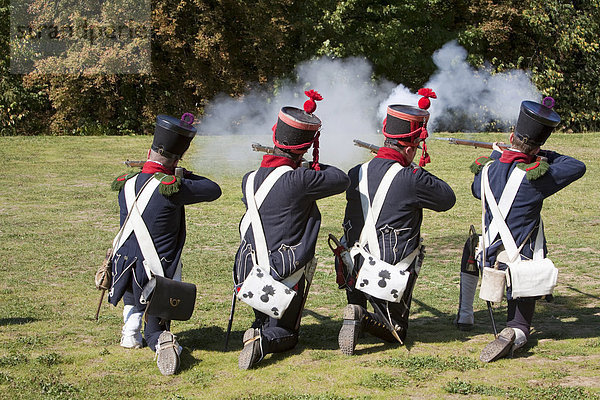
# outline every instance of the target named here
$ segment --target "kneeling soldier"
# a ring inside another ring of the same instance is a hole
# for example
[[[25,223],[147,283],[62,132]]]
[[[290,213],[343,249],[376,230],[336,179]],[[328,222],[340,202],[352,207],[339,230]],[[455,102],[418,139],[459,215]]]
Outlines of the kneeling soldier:
[[[421,142],[424,150],[419,164],[423,166],[429,161],[424,140],[427,136],[426,125],[430,114],[426,110],[406,105],[390,105],[387,109],[387,116],[383,123],[384,143],[373,160],[350,169],[348,174],[352,182],[347,192],[347,205],[345,213],[343,242],[350,250],[354,266],[349,266],[351,278],[346,282],[348,304],[343,313],[343,325],[339,333],[339,346],[343,354],[353,355],[360,331],[365,331],[385,341],[403,343],[407,333],[409,313],[413,290],[424,255],[420,234],[424,208],[445,212],[454,206],[455,194],[447,183],[412,163]],[[368,299],[374,309],[373,313],[366,311]],[[421,89],[419,93],[425,92],[433,94],[429,89]],[[419,104],[430,103],[422,98]]]
[[[321,219],[316,200],[341,193],[347,188],[349,181],[346,173],[334,167],[318,163],[318,141],[321,122],[313,113],[315,106],[314,100],[321,100],[319,93],[308,91],[310,99],[305,103],[304,110],[292,107],[284,107],[280,110],[277,122],[273,128],[274,151],[272,155],[265,155],[259,169],[244,176],[242,184],[243,198],[247,211],[240,223],[241,243],[236,255],[233,273],[238,298],[254,307],[255,321],[243,336],[244,347],[239,356],[239,369],[249,369],[268,354],[286,351],[296,346],[301,315],[306,295],[305,288],[310,281],[315,265],[314,254]],[[302,157],[313,144],[313,161],[309,168],[301,167]]]
[[[521,105],[520,112],[515,130],[510,136],[511,147],[504,150],[494,150],[489,157],[479,157],[470,168],[475,174],[472,190],[473,195],[480,199],[484,193],[485,207],[483,246],[477,260],[480,268],[485,257],[482,290],[491,270],[505,271],[508,264],[523,260],[546,260],[547,249],[540,215],[544,199],[557,192],[584,175],[586,169],[583,163],[571,157],[540,149],[560,121],[559,115],[544,104],[524,100]],[[528,340],[536,300],[550,294],[556,281],[556,272],[553,265],[548,268],[536,269],[535,279],[525,278],[530,283],[536,280],[536,284],[519,287],[518,271],[511,268],[511,285],[506,292],[508,302],[507,327],[481,352],[480,359],[485,362],[494,361],[524,346]],[[459,310],[455,323],[460,330],[469,330],[474,325],[473,304],[479,273],[478,268],[469,268],[469,249],[467,244],[461,265]],[[499,286],[501,300],[504,289],[504,279]],[[547,99],[553,104],[552,98]]]
[[[124,304],[123,313],[124,322],[120,346],[127,348],[142,348],[142,319],[146,305],[140,303],[140,297],[152,274],[181,281],[181,255],[186,236],[184,205],[215,200],[221,196],[220,187],[213,181],[181,169],[182,176],[175,176],[175,170],[179,161],[189,146],[197,131],[190,123],[165,115],[158,115],[153,142],[148,154],[148,158],[140,172],[121,175],[113,181],[112,189],[118,191],[121,230],[113,242],[112,275],[112,285],[109,292],[109,302],[116,306],[122,298]],[[178,369],[181,349],[170,329],[170,322],[147,314],[144,334],[147,344],[157,355],[157,365],[163,375],[173,375]]]

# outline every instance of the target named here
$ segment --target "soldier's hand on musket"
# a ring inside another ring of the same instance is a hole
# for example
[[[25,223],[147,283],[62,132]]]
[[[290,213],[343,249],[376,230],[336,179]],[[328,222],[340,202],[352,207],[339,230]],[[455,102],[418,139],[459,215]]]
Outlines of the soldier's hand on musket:
[[[503,142],[493,142],[492,147],[492,149],[496,151],[501,152],[503,151],[501,146],[507,147],[507,144]]]

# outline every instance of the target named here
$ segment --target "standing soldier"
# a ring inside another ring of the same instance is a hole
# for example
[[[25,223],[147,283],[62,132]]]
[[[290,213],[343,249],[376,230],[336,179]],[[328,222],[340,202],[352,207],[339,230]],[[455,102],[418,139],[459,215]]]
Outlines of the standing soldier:
[[[112,184],[112,189],[118,191],[121,230],[113,243],[114,254],[112,260],[112,283],[109,293],[109,301],[115,306],[122,298],[124,305],[123,311],[124,325],[122,329],[121,346],[127,348],[142,348],[142,318],[146,306],[140,303],[141,292],[149,281],[149,271],[144,267],[154,258],[160,263],[164,277],[181,281],[181,254],[186,237],[184,205],[216,200],[221,194],[220,188],[215,182],[177,167],[178,162],[188,148],[197,130],[192,126],[193,116],[186,114],[191,118],[186,121],[163,115],[158,115],[152,146],[148,153],[148,158],[140,172],[121,175]],[[181,349],[170,329],[170,322],[147,314],[144,334],[147,345],[157,354],[157,365],[162,375],[172,375],[178,370]]]
[[[316,200],[341,193],[347,188],[349,182],[346,173],[334,167],[318,163],[318,148],[321,120],[311,113],[316,109],[315,100],[321,100],[321,96],[312,90],[305,93],[311,98],[304,105],[304,110],[292,107],[283,107],[273,128],[274,151],[272,155],[265,155],[259,169],[244,176],[242,184],[243,198],[247,211],[240,223],[241,243],[236,255],[233,275],[238,298],[254,307],[255,321],[242,337],[244,346],[239,356],[239,369],[248,369],[264,358],[266,354],[287,351],[297,345],[300,320],[306,296],[305,287],[309,286],[316,263],[314,259],[315,247],[321,219]],[[313,161],[308,169],[301,165],[303,155],[313,145]]]
[[[344,236],[342,240],[350,248],[354,266],[346,285],[348,304],[344,310],[342,327],[339,333],[339,349],[346,355],[353,355],[360,332],[365,331],[387,342],[403,342],[407,333],[409,313],[414,285],[418,276],[424,254],[420,233],[424,208],[440,212],[449,210],[455,204],[455,195],[449,185],[422,168],[429,160],[424,140],[428,136],[426,126],[430,113],[425,110],[429,105],[428,97],[436,97],[430,89],[420,89],[419,94],[426,95],[419,102],[420,108],[404,105],[390,105],[387,109],[387,116],[383,123],[384,145],[379,150],[375,158],[365,164],[357,165],[348,172],[352,183],[346,193],[347,201],[344,223]],[[420,143],[424,146],[419,168],[412,163]],[[373,307],[375,313],[367,312],[367,298]]]
[[[491,268],[502,271],[507,269],[507,263],[519,260],[541,260],[548,254],[540,215],[544,199],[557,192],[584,175],[586,166],[576,159],[547,150],[539,150],[560,121],[559,115],[544,104],[555,102],[547,97],[542,104],[530,101],[522,102],[516,127],[510,138],[511,147],[502,151],[497,147],[489,157],[479,157],[470,168],[475,174],[472,190],[474,197],[481,199],[483,181],[485,203],[484,234],[484,253],[486,272],[490,272]],[[548,283],[552,288],[557,276],[549,268],[550,274],[546,280],[543,270],[536,271],[538,282],[525,289],[525,295],[515,295],[515,284],[519,282],[517,276],[513,275],[513,287],[507,290],[506,295],[508,300],[507,327],[489,344],[482,351],[480,359],[485,362],[494,361],[524,346],[528,339],[536,300],[541,298],[542,292],[536,296],[530,295]],[[456,321],[458,329],[465,330],[472,328],[474,323],[473,302],[478,281],[478,268],[469,268],[469,246],[465,246],[461,268],[459,309]],[[483,273],[482,289],[487,278]],[[504,289],[503,280],[500,289],[501,296]],[[542,294],[550,295],[551,289]],[[481,266],[481,257],[477,260]]]

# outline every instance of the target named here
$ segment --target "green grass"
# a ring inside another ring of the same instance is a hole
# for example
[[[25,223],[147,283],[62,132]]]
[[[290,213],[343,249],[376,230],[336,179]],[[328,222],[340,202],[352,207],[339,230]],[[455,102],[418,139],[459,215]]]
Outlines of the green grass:
[[[425,211],[422,232],[428,252],[414,294],[409,331],[405,347],[382,344],[370,336],[361,340],[355,357],[344,357],[336,347],[345,295],[336,286],[332,258],[325,239],[329,232],[340,236],[344,205],[343,194],[318,202],[323,218],[317,249],[319,264],[307,303],[298,347],[287,353],[268,356],[255,370],[241,371],[236,367],[242,335],[253,319],[250,308],[238,302],[229,351],[222,351],[231,298],[231,270],[239,239],[238,224],[244,210],[240,188],[241,175],[257,166],[261,156],[243,147],[244,160],[234,158],[230,148],[239,141],[227,138],[197,137],[183,165],[217,181],[224,191],[219,201],[186,207],[188,236],[184,256],[184,279],[198,285],[197,307],[190,321],[172,323],[183,349],[181,373],[171,377],[160,376],[149,349],[131,351],[119,347],[122,307],[102,306],[99,323],[93,317],[100,293],[94,289],[93,276],[118,228],[118,207],[115,194],[108,189],[113,178],[125,170],[122,160],[144,158],[150,137],[0,137],[0,157],[4,161],[0,177],[0,399],[197,399],[324,399],[455,398],[579,399],[600,397],[600,238],[598,206],[600,134],[553,134],[546,147],[580,158],[588,167],[585,177],[545,201],[543,215],[551,257],[561,272],[553,303],[538,303],[530,346],[520,356],[485,365],[478,361],[479,352],[492,336],[484,301],[476,300],[475,330],[461,333],[451,325],[457,306],[460,256],[469,225],[479,226],[480,204],[470,195],[471,174],[467,168],[476,157],[489,151],[433,141],[428,145],[433,161],[426,169],[449,182],[457,196],[457,205],[447,213]],[[506,302],[495,309],[496,321],[501,328],[506,318]],[[505,139],[505,135],[456,135],[486,141]],[[345,169],[370,157],[365,150],[361,158],[348,160]],[[203,150],[212,150],[210,156],[200,156]]]

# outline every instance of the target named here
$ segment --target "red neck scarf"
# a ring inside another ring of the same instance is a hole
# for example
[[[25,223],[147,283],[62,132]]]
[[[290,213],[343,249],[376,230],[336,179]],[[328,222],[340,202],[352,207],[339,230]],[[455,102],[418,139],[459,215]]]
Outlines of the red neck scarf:
[[[286,157],[268,154],[263,156],[263,159],[261,163],[261,167],[268,168],[272,168],[282,166],[289,166],[295,169],[298,168],[299,165],[292,160]]]
[[[500,156],[499,161],[505,163],[509,163],[522,162],[527,164],[531,163],[536,160],[536,155],[529,155],[515,150],[507,149],[502,152],[501,158]]]
[[[391,148],[382,146],[379,150],[375,158],[380,158],[392,160],[400,163],[404,167],[405,167],[411,164],[407,161],[403,154]]]
[[[144,173],[155,174],[153,173],[159,172],[164,173],[168,175],[173,175],[174,173],[174,168],[168,168],[159,163],[148,160],[144,164],[141,172]]]

